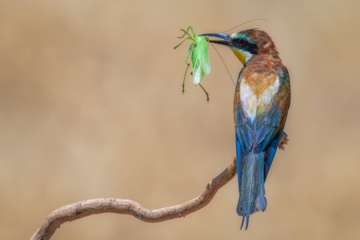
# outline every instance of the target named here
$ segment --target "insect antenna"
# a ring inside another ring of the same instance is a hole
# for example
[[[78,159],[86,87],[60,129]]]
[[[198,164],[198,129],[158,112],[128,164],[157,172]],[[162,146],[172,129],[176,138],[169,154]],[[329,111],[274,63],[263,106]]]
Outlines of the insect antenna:
[[[223,32],[225,33],[231,30],[241,26],[248,23],[255,21],[268,21],[270,20],[260,18],[254,19],[253,19],[242,23],[235,26]]]
[[[228,73],[231,80],[234,86],[235,86],[235,83],[226,64],[224,60],[219,52],[215,46],[210,42],[209,42],[215,50],[223,63],[227,71],[227,73]]]

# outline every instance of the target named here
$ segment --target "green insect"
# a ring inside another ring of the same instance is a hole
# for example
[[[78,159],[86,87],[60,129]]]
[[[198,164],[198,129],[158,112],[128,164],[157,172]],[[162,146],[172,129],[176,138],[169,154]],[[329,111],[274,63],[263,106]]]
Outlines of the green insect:
[[[187,65],[183,81],[182,88],[182,92],[184,93],[186,75],[190,64],[188,60],[190,54],[192,51],[192,56],[193,72],[191,73],[193,77],[194,84],[198,84],[202,89],[205,93],[208,101],[209,101],[209,95],[202,85],[200,84],[205,74],[207,75],[211,73],[211,68],[209,55],[208,48],[208,39],[206,36],[202,36],[196,35],[191,25],[186,30],[180,29],[184,34],[177,38],[181,39],[186,37],[181,43],[174,47],[175,50],[178,47],[188,39],[193,41],[189,47],[185,61]],[[193,36],[189,35],[189,30],[191,30]]]

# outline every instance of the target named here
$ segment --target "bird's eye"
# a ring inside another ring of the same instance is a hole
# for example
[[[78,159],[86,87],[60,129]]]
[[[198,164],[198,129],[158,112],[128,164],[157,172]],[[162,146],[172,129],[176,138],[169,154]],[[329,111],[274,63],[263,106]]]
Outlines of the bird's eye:
[[[247,42],[243,39],[239,39],[241,40],[239,42],[241,46],[245,46]]]

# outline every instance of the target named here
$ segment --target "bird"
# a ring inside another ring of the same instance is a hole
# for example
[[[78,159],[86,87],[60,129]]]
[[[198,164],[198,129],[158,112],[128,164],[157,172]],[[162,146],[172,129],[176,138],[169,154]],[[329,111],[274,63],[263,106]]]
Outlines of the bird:
[[[239,198],[236,210],[238,215],[242,217],[241,230],[246,219],[245,231],[248,227],[250,215],[258,211],[265,211],[267,203],[264,184],[268,174],[278,147],[284,147],[278,142],[285,140],[287,135],[283,132],[290,104],[291,94],[289,73],[279,56],[279,53],[270,35],[264,31],[257,29],[249,29],[231,34],[223,33],[210,33],[202,34],[203,36],[219,38],[223,40],[214,40],[210,39],[209,42],[226,46],[230,48],[243,66],[239,74],[235,89],[233,110],[235,127],[236,159],[238,178]]]

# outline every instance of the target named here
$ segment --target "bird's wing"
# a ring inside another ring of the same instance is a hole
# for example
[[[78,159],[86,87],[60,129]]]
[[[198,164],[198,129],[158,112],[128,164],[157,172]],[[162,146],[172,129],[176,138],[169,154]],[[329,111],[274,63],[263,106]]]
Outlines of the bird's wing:
[[[290,103],[290,81],[288,72],[285,66],[279,72],[280,87],[278,92],[275,96],[273,103],[269,111],[264,114],[261,119],[263,121],[262,126],[262,130],[266,132],[265,134],[259,134],[258,142],[262,142],[260,149],[266,152],[265,163],[265,180],[268,173],[274,158],[280,140],[282,136],[283,131]]]
[[[252,150],[255,152],[265,152],[265,179],[268,173],[277,149],[279,142],[281,138],[289,105],[283,103],[290,100],[289,76],[285,66],[279,73],[280,87],[277,94],[275,95],[270,107],[260,115],[256,116],[256,121],[252,123],[245,113],[240,101],[236,104],[235,109],[236,133],[236,153],[238,168],[240,171],[242,163],[241,160],[243,155],[247,155]]]

